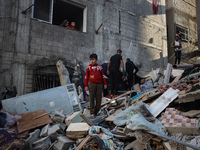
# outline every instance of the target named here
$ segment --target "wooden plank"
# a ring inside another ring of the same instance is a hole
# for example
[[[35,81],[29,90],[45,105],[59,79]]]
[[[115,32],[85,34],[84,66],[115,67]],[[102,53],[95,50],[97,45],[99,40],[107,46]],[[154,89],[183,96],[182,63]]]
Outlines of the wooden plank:
[[[37,111],[31,112],[23,114],[20,114],[21,117],[22,118],[17,121],[17,125],[18,133],[23,133],[21,132],[27,131],[31,129],[33,129],[47,124],[52,123],[52,121],[49,116],[50,115],[45,115],[40,118],[39,118],[35,120],[32,119],[34,118],[47,112],[44,110],[39,110]]]
[[[135,91],[133,90],[131,91],[129,91],[123,94],[119,95],[119,96],[112,99],[101,104],[101,106],[105,105],[115,100],[117,100],[117,99],[132,93],[133,92]]]
[[[75,150],[81,150],[85,143],[86,144],[87,143],[91,136],[89,135],[87,135],[87,136],[78,146]]]

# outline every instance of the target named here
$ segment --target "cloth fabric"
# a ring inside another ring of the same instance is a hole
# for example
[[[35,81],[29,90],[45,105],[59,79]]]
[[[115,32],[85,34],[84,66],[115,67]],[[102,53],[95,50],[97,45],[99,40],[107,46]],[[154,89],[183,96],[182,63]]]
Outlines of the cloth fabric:
[[[88,142],[83,146],[83,150],[109,150],[109,148],[105,146],[104,142],[98,135],[94,135],[96,136],[92,136],[88,141],[90,142]]]
[[[141,85],[141,92],[143,93],[148,91],[152,89],[153,87],[153,82],[145,82],[145,83]]]
[[[175,63],[176,65],[178,60],[178,64],[180,64],[181,58],[181,51],[175,51]]]
[[[89,82],[89,92],[90,108],[90,113],[93,114],[97,115],[97,114],[99,111],[101,107],[102,91],[102,83],[93,83]],[[95,101],[95,97],[96,99],[96,106],[94,102]]]
[[[4,129],[0,128],[0,148],[1,150],[5,150],[7,149],[12,150],[21,148],[24,143],[18,139],[17,135],[8,129]]]
[[[119,71],[120,65],[121,59],[122,61],[122,56],[118,54],[114,54],[116,55],[113,55],[110,59],[111,62],[109,68],[110,71],[115,70]]]
[[[75,27],[69,26],[66,28],[74,29],[72,30],[77,30]]]
[[[121,80],[121,78],[120,71],[118,70],[110,70],[110,75],[111,89],[111,94],[119,95],[118,94],[118,87]]]
[[[158,5],[156,5],[154,0],[153,1],[153,13],[156,14],[157,14],[158,10],[159,3],[156,4]]]
[[[176,50],[174,51],[180,51],[181,49],[180,45],[181,47],[181,45],[179,41],[175,41],[175,47],[178,47],[174,49]]]
[[[85,87],[88,87],[88,81],[92,83],[104,83],[102,84],[107,85],[106,80],[104,76],[103,68],[99,65],[98,64],[94,65],[90,64],[87,68],[86,71],[84,83]]]
[[[6,115],[7,117],[6,113],[2,112],[0,112],[0,128],[3,128],[6,122]]]
[[[100,137],[104,142],[107,147],[111,150],[119,150],[123,149],[124,143],[119,141],[118,139],[114,138],[113,134],[108,130],[102,127],[98,126],[91,126],[89,130],[89,135],[93,136],[95,135],[99,135]]]
[[[174,51],[178,51],[181,50],[182,45],[180,41],[174,41],[173,43],[172,41],[171,47],[172,47]],[[179,46],[178,44],[179,42]],[[180,47],[177,47],[178,46]]]
[[[106,77],[110,77],[109,76],[107,73],[107,69],[108,63],[104,63],[100,66],[102,66],[104,74]]]

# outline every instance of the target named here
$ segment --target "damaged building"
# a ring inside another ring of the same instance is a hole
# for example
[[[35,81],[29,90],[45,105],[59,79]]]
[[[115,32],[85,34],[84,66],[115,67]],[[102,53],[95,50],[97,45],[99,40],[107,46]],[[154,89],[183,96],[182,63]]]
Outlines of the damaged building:
[[[99,57],[99,64],[107,62],[112,55],[115,54],[117,49],[122,49],[124,61],[129,57],[140,69],[139,75],[146,75],[153,68],[159,68],[165,66],[167,62],[167,38],[165,1],[155,1],[155,6],[154,8],[151,0],[129,0],[125,1],[117,0],[53,0],[25,0],[21,1],[11,0],[10,1],[2,0],[0,3],[0,67],[0,92],[5,91],[6,86],[10,91],[14,85],[17,87],[18,95],[29,93],[36,91],[53,87],[59,86],[59,79],[56,68],[56,63],[59,59],[63,60],[70,73],[71,79],[76,65],[75,61],[80,63],[80,69],[84,72],[89,62],[88,56],[92,53],[97,53]],[[75,21],[77,31],[62,27],[59,25],[66,19],[70,22]],[[40,89],[35,82],[39,80],[51,83]]]
[[[167,24],[168,44],[168,58],[170,63],[174,64],[174,60],[175,58],[173,50],[171,47],[171,43],[175,40],[175,35],[179,35],[182,45],[182,58],[181,62],[186,63],[194,63],[200,61],[198,55],[199,55],[198,46],[197,22],[196,17],[196,0],[166,0],[166,6]]]

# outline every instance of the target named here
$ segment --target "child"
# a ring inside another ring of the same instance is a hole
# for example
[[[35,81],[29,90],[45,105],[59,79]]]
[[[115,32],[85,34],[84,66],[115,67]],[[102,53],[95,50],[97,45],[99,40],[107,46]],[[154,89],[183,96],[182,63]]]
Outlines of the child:
[[[70,29],[77,30],[75,27],[75,22],[74,21],[70,23],[72,24],[69,26],[68,26]]]
[[[84,83],[85,87],[86,92],[87,91],[89,90],[89,94],[90,106],[91,119],[94,119],[97,114],[99,111],[101,107],[102,91],[102,82],[104,85],[104,89],[107,89],[107,85],[106,80],[104,76],[103,68],[99,65],[98,66],[97,61],[98,59],[96,54],[91,54],[90,56],[90,60],[91,64],[87,67],[85,77]],[[96,106],[94,106],[94,100],[96,96]],[[88,79],[89,81],[89,86],[88,83]]]

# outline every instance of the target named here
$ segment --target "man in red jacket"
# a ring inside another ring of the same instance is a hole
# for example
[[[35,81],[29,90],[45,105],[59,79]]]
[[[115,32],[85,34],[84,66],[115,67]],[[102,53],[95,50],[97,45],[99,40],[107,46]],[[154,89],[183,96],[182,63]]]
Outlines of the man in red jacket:
[[[85,77],[84,83],[85,87],[85,90],[87,91],[89,90],[90,109],[90,111],[92,120],[99,111],[101,107],[102,91],[102,82],[104,85],[104,89],[107,89],[107,85],[106,80],[104,76],[103,68],[99,65],[98,66],[97,61],[98,59],[96,54],[91,54],[90,56],[90,60],[91,64],[87,67]],[[96,96],[96,106],[94,106],[94,100]],[[88,81],[89,79],[89,83],[88,85]]]

